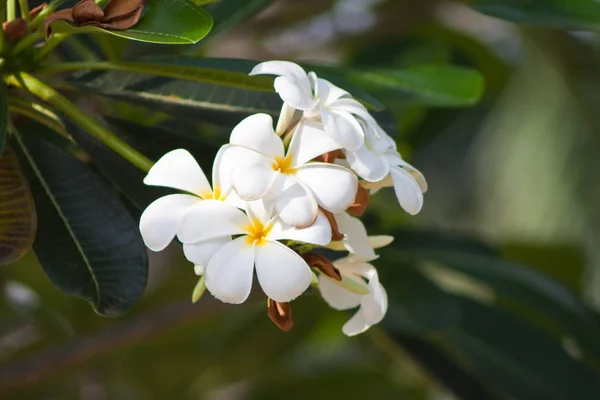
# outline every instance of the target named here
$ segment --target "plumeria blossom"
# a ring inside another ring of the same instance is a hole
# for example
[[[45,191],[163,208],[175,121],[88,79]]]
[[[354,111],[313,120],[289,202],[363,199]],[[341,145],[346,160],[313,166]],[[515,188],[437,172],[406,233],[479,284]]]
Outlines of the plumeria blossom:
[[[326,302],[333,308],[337,310],[345,310],[360,307],[354,315],[342,328],[343,333],[349,336],[353,336],[362,333],[372,326],[378,323],[384,318],[388,305],[387,293],[381,284],[375,267],[362,259],[352,255],[336,261],[333,264],[340,272],[344,279],[349,279],[360,285],[364,285],[366,280],[369,294],[359,294],[349,290],[323,274],[319,274],[319,291]]]
[[[374,249],[386,246],[393,241],[393,237],[385,235],[373,236],[368,236],[367,231],[363,223],[357,218],[353,217],[346,213],[335,214],[339,232],[344,235],[344,239],[340,242],[332,242],[325,247],[341,251],[345,250],[358,257],[365,260],[372,260],[377,258]]]
[[[230,139],[230,144],[223,148],[224,159],[235,160],[236,167],[229,172],[232,186],[239,197],[247,202],[265,198],[274,203],[275,210],[283,222],[296,227],[306,227],[312,224],[317,217],[319,206],[331,212],[342,212],[353,203],[358,185],[357,177],[347,168],[338,165],[309,161],[318,156],[339,148],[339,145],[324,135],[320,124],[313,121],[303,121],[296,127],[287,152],[281,138],[274,132],[272,118],[266,114],[256,114],[245,119],[233,129]],[[224,168],[229,168],[234,162],[223,163]],[[221,175],[227,175],[227,171],[221,171]]]
[[[217,238],[240,235],[213,253],[212,249],[206,250],[211,255],[204,274],[206,286],[213,296],[224,302],[238,304],[244,302],[250,294],[255,269],[260,286],[268,297],[278,302],[289,302],[304,292],[310,285],[312,273],[305,261],[293,250],[278,241],[289,240],[320,245],[329,243],[331,236],[331,227],[322,212],[309,228],[299,229],[284,224],[269,205],[262,201],[256,201],[247,204],[245,213],[231,204],[223,202],[212,202],[206,207],[196,207],[189,211],[180,226],[178,236],[183,243],[196,243]]]
[[[402,159],[396,147],[394,140],[386,134],[372,117],[366,116],[361,122],[365,133],[365,141],[362,147],[353,152],[346,150],[346,160],[350,168],[368,183],[362,186],[373,189],[388,186],[393,186],[398,200],[403,209],[412,215],[416,214],[421,210],[423,203],[423,195],[427,190],[427,184],[423,175],[414,167]]]
[[[343,148],[353,151],[358,150],[364,142],[364,136],[363,131],[356,117],[369,112],[347,92],[328,81],[320,78],[313,72],[306,73],[304,69],[295,63],[284,61],[268,61],[256,65],[249,75],[276,75],[277,77],[274,82],[275,89],[285,103],[282,115],[290,116],[289,107],[303,111],[306,118],[314,119],[323,123],[325,132]]]

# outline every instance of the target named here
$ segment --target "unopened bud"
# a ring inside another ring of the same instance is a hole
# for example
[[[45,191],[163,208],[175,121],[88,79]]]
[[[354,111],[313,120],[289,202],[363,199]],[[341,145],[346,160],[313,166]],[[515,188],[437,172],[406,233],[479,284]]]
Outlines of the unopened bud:
[[[322,273],[327,276],[335,280],[339,281],[343,280],[340,271],[334,266],[332,262],[323,256],[315,253],[307,253],[302,255],[302,257],[310,267],[318,269]]]

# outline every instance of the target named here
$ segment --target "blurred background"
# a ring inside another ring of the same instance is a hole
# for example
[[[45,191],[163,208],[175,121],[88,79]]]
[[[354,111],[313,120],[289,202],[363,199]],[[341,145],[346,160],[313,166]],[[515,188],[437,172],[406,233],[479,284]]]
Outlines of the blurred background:
[[[53,287],[31,254],[17,263],[1,269],[0,348],[0,395],[7,398],[74,399],[253,399],[360,398],[421,400],[472,399],[600,399],[598,369],[600,284],[600,82],[597,34],[588,32],[519,26],[480,14],[461,2],[430,0],[279,0],[264,3],[255,14],[211,34],[200,47],[185,50],[194,55],[261,60],[282,59],[313,64],[345,65],[354,69],[404,69],[420,65],[449,65],[477,69],[485,79],[485,91],[480,100],[460,98],[461,81],[445,83],[457,86],[457,98],[413,102],[392,97],[380,98],[395,118],[400,153],[426,175],[430,187],[423,211],[414,218],[400,211],[391,190],[379,192],[364,218],[371,234],[395,233],[396,241],[375,264],[391,297],[389,314],[383,324],[356,338],[345,338],[340,329],[350,315],[332,310],[313,292],[293,302],[294,329],[282,333],[267,319],[265,299],[258,297],[239,307],[218,304],[208,293],[195,306],[189,299],[197,279],[177,245],[151,255],[150,280],[144,299],[125,317],[114,319],[97,316],[85,302],[66,296]],[[112,39],[111,46],[131,58],[156,51],[156,47]],[[227,139],[216,128],[208,126],[206,136],[219,145]],[[135,107],[119,103],[117,114],[133,118]],[[83,97],[81,107],[104,107]],[[574,305],[572,299],[583,299],[584,308]]]

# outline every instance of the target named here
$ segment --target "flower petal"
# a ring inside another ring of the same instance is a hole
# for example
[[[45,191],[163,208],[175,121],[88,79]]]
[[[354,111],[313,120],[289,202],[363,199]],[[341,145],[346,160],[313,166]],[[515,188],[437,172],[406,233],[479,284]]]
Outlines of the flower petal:
[[[273,202],[268,199],[261,199],[256,201],[246,202],[245,207],[248,216],[251,221],[255,220],[259,222],[265,227],[271,220],[273,216],[274,212],[274,206]]]
[[[331,226],[325,216],[322,212],[318,212],[317,218],[313,224],[306,228],[301,228],[301,229],[290,226],[280,221],[276,222],[270,230],[267,238],[270,240],[291,240],[325,246],[331,241]]]
[[[345,310],[357,307],[360,303],[363,296],[352,292],[345,289],[323,274],[319,274],[319,290],[324,300],[333,308],[337,310]]]
[[[370,115],[368,111],[361,103],[354,99],[349,97],[344,97],[340,98],[340,96],[327,105],[330,110],[343,111],[360,117],[369,122],[372,120],[374,121],[373,117]]]
[[[316,157],[334,150],[340,149],[342,146],[325,133],[322,123],[310,120],[302,120],[293,135],[288,151],[288,157],[292,157],[292,166],[296,167],[304,164]]]
[[[425,178],[422,173],[410,164],[403,160],[397,164],[409,172],[409,173],[416,181],[421,189],[422,193],[426,193],[428,189],[428,185]]]
[[[361,308],[366,322],[371,325],[379,323],[384,317],[387,311],[388,304],[387,293],[376,277],[369,282],[370,294],[363,297],[361,304]]]
[[[207,288],[215,298],[227,303],[238,304],[243,303],[248,297],[251,291],[253,275],[255,255],[255,248],[248,242],[247,237],[243,236],[234,240],[227,244],[214,254],[207,266],[205,273],[205,283]]]
[[[321,115],[325,130],[330,137],[335,141],[340,144],[346,149],[350,151],[357,151],[365,142],[363,129],[357,119],[350,113],[340,110],[331,110],[321,107]]]
[[[241,164],[235,169],[231,177],[232,185],[237,195],[242,199],[246,201],[252,201],[264,197],[271,188],[280,173],[274,170],[266,157],[264,161],[247,165]]]
[[[310,91],[311,88],[308,76],[304,69],[297,64],[287,61],[266,61],[268,62],[263,62],[255,66],[249,74],[250,75],[270,75],[283,76],[297,80],[300,86],[302,86],[305,91]]]
[[[360,308],[353,316],[342,328],[343,333],[348,336],[354,336],[362,333],[369,329],[371,325],[369,325],[366,321],[364,314]]]
[[[275,79],[274,84],[275,91],[279,94],[283,101],[296,109],[304,111],[310,111],[316,107],[317,103],[313,98],[311,91],[306,91],[304,87],[296,80],[291,78],[280,76]]]
[[[195,205],[202,201],[199,197],[183,194],[174,194],[162,197],[150,204],[144,211],[141,216],[139,226],[142,237],[147,247],[153,251],[162,251],[174,238],[183,216]]]
[[[273,120],[271,116],[263,113],[259,113],[250,116],[241,121],[233,130],[230,137],[230,144],[242,146],[252,149],[271,158],[284,157],[284,147],[282,141],[273,129]]]
[[[354,203],[358,186],[358,181],[355,175],[349,170],[345,168],[334,164],[320,163],[315,162],[304,165],[298,168],[295,177],[301,182],[309,188],[316,198],[320,206],[331,212],[336,213],[345,211],[348,207]]]
[[[284,102],[278,120],[275,131],[278,136],[282,136],[290,127],[293,121],[297,120],[302,117],[300,112],[299,112],[288,104]]]
[[[240,234],[244,233],[249,221],[245,213],[230,204],[216,200],[205,200],[190,209],[184,216],[178,230],[178,237],[181,242],[186,243],[194,243],[205,240],[212,239],[224,236]]]
[[[275,209],[282,221],[289,225],[300,228],[306,227],[312,224],[317,217],[318,211],[318,204],[316,199],[310,189],[293,177],[279,174],[278,178],[272,188],[272,195],[274,198]]]
[[[328,106],[335,101],[345,96],[351,96],[348,92],[342,89],[328,81],[324,79],[318,78],[316,84],[316,94],[321,101],[321,104]]]
[[[344,243],[347,250],[365,260],[371,260],[377,257],[369,241],[366,229],[362,222],[357,218],[352,217],[346,213],[340,213],[335,215],[336,221],[340,232],[345,235]]]
[[[346,159],[351,169],[356,172],[357,175],[370,182],[378,182],[385,178],[389,172],[389,165],[384,157],[382,157],[370,151],[366,145],[354,152],[346,151]]]
[[[310,285],[312,276],[311,271],[306,263],[299,255],[289,248],[278,242],[272,241],[265,241],[264,243],[256,246],[255,264],[258,280],[264,292],[272,299],[278,302],[288,302],[294,299],[303,293]]]
[[[219,194],[220,199],[227,197],[232,190],[232,176],[235,170],[240,166],[254,164],[263,162],[269,164],[269,158],[256,151],[244,146],[234,145],[229,144],[221,147],[216,156],[213,166],[213,184],[214,192]]]
[[[390,171],[396,196],[402,208],[411,215],[415,215],[421,210],[423,203],[423,195],[420,187],[416,180],[406,171],[399,167],[392,167]]]
[[[188,192],[202,197],[212,192],[210,185],[204,173],[192,155],[187,150],[181,149],[176,149],[166,154],[158,160],[150,170],[144,180],[145,184],[151,186],[159,186],[172,188]]]
[[[231,236],[225,236],[194,243],[189,243],[183,244],[183,248],[184,254],[188,261],[194,263],[197,269],[200,267],[206,267],[214,254],[222,247],[231,241]]]
[[[394,237],[393,236],[385,235],[374,235],[368,237],[370,243],[374,250],[375,249],[376,249],[384,247],[390,244],[394,241]]]

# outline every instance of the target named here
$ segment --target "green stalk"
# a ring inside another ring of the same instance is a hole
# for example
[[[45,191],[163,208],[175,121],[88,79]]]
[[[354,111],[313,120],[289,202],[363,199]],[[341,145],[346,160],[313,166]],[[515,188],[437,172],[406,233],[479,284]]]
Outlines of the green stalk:
[[[24,88],[39,98],[53,106],[56,109],[62,112],[70,118],[82,128],[97,138],[114,151],[126,159],[135,166],[147,172],[152,167],[153,162],[135,150],[107,129],[83,112],[74,104],[51,87],[45,84],[34,77],[26,73],[21,73],[21,80],[12,75],[7,78],[8,83],[12,84],[18,87],[22,87],[21,81],[25,86]]]
[[[19,3],[21,18],[28,22],[30,21],[29,8],[28,0],[19,0]]]
[[[62,33],[53,33],[49,38],[44,45],[34,57],[34,61],[39,62],[46,58],[54,48],[55,48],[70,35]]]
[[[7,0],[6,11],[7,21],[11,21],[15,19],[16,17],[16,0]]]
[[[45,18],[66,1],[67,0],[54,0],[34,18],[29,25],[30,29],[37,27],[42,24]]]
[[[24,37],[16,43],[15,47],[12,50],[11,54],[16,55],[20,53],[24,50],[34,45],[38,41],[44,38],[44,33],[40,31],[36,31]]]

